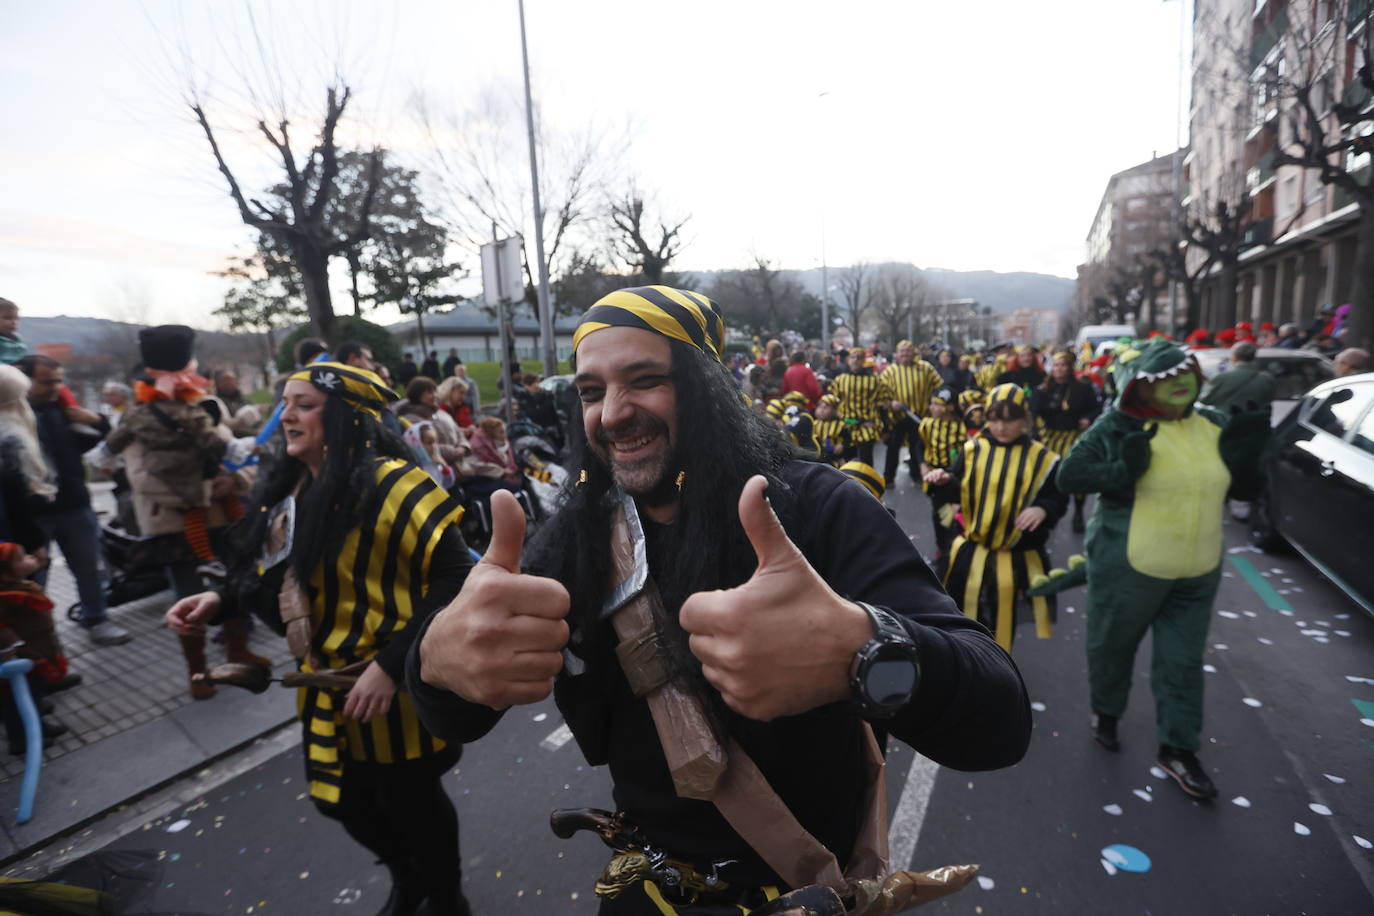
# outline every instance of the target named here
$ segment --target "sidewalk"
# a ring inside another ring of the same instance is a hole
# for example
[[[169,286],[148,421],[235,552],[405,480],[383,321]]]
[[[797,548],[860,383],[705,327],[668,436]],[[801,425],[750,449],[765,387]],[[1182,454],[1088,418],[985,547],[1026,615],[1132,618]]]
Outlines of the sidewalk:
[[[65,612],[77,599],[74,581],[59,553],[54,558],[46,592],[54,602],[57,628],[72,669],[84,676],[81,685],[53,696],[56,717],[72,729],[45,752],[33,820],[21,826],[14,823],[24,762],[0,744],[0,863],[44,844],[71,829],[280,726],[294,717],[295,691],[275,687],[257,696],[239,688],[220,687],[214,698],[197,702],[190,697],[186,670],[176,635],[163,626],[161,617],[174,598],[169,591],[110,609],[110,617],[135,636],[123,646],[96,647]],[[249,641],[255,653],[271,658],[278,673],[295,667],[284,640],[258,624]],[[98,512],[112,508],[108,484],[92,486]],[[207,652],[211,666],[224,660],[224,648],[211,642]]]

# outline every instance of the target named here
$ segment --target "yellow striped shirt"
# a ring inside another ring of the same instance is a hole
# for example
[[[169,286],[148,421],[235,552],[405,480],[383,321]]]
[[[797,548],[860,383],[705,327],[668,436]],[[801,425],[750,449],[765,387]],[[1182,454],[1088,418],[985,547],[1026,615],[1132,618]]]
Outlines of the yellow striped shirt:
[[[931,395],[942,385],[942,380],[934,367],[928,361],[917,359],[909,366],[903,366],[894,362],[885,369],[881,376],[891,394],[890,399],[902,402],[918,418],[926,416]]]
[[[990,550],[1004,550],[1015,546],[1022,532],[1014,526],[1017,515],[1031,504],[1053,470],[1058,460],[1054,454],[1037,441],[1023,439],[1008,445],[998,443],[985,433],[967,441],[964,450],[964,465],[961,486],[961,503],[968,539]]]

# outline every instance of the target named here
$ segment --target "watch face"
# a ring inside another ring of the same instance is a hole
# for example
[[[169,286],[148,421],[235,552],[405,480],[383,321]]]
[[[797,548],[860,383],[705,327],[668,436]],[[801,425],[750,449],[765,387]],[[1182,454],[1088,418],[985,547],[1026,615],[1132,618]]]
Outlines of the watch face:
[[[912,661],[907,657],[887,658],[880,657],[869,665],[865,678],[864,689],[871,701],[879,707],[884,707],[903,704],[909,700],[916,687],[917,670]]]

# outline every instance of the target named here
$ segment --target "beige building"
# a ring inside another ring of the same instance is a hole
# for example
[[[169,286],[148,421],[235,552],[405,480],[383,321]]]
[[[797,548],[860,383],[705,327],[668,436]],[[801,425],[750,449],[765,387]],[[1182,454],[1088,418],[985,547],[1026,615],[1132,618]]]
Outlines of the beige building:
[[[1322,304],[1347,302],[1351,294],[1358,207],[1344,192],[1321,182],[1316,171],[1294,166],[1275,167],[1276,149],[1291,143],[1292,97],[1274,86],[1310,70],[1316,77],[1313,95],[1327,137],[1339,130],[1331,103],[1370,104],[1354,75],[1362,60],[1361,42],[1369,11],[1370,0],[1195,0],[1190,128],[1191,148],[1184,161],[1184,210],[1195,217],[1214,212],[1219,201],[1233,208],[1248,205],[1234,278],[1236,295],[1233,315],[1221,287],[1232,278],[1216,264],[1196,281],[1200,326],[1216,330],[1240,321],[1307,324]],[[1206,261],[1206,251],[1191,245],[1186,255],[1189,272],[1197,272]],[[1332,163],[1356,174],[1370,168],[1367,156]]]
[[[1142,272],[1151,262],[1145,257],[1151,250],[1166,250],[1175,243],[1172,228],[1175,194],[1175,162],[1182,152],[1157,157],[1110,176],[1087,236],[1085,262],[1078,267],[1078,280],[1073,310],[1078,321],[1091,324],[1098,304],[1129,300],[1122,310],[1150,324],[1162,317],[1168,303],[1167,287],[1161,270],[1139,282]],[[1150,297],[1149,304],[1140,302],[1142,295]]]
[[[1061,343],[1060,326],[1061,314],[1058,310],[1021,308],[1003,316],[1001,323],[1003,340],[1019,343],[1028,343],[1040,346]]]

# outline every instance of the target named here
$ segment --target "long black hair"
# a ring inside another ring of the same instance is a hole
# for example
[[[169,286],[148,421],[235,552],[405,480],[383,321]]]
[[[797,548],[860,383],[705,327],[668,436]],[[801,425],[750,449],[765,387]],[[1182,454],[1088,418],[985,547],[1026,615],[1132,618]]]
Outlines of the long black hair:
[[[785,523],[793,495],[779,475],[786,462],[803,456],[776,425],[750,408],[733,376],[723,365],[690,345],[670,340],[678,426],[670,475],[674,482],[680,472],[683,481],[674,522],[656,530],[650,556],[668,560],[653,566],[653,577],[670,622],[659,629],[674,648],[669,657],[673,673],[720,714],[718,694],[706,688],[698,665],[687,649],[685,633],[675,623],[680,606],[693,592],[739,586],[752,574],[758,561],[738,519],[738,500],[746,480],[759,473],[768,478],[767,498]],[[610,529],[614,501],[612,472],[588,445],[579,413],[570,424],[569,477],[560,511],[546,522],[529,545],[530,570],[559,578],[571,596],[569,622],[573,635],[570,648],[590,666],[615,663],[611,644],[598,625],[599,612],[611,586]],[[585,470],[586,481],[578,484],[579,472]]]
[[[322,560],[339,554],[346,538],[368,513],[376,490],[376,459],[385,458],[414,459],[410,448],[376,419],[343,403],[337,396],[324,397],[322,418],[325,449],[319,476],[308,480],[297,500],[294,541],[291,560],[300,584],[308,583]],[[279,431],[269,442],[270,455],[258,479],[245,517],[229,531],[231,554],[237,569],[257,557],[266,539],[269,510],[290,495],[307,471],[305,464],[285,452],[283,434]]]

